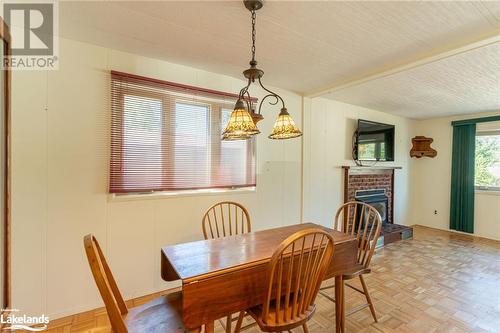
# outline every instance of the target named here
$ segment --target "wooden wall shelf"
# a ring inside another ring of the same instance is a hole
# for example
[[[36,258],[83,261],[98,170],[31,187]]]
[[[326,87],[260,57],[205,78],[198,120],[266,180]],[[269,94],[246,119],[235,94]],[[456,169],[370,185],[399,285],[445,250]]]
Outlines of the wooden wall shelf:
[[[433,139],[432,138],[428,138],[424,136],[415,136],[412,140],[413,147],[410,151],[410,156],[412,157],[421,158],[425,156],[425,157],[429,157],[433,158],[437,155],[437,151],[430,146],[433,141]]]

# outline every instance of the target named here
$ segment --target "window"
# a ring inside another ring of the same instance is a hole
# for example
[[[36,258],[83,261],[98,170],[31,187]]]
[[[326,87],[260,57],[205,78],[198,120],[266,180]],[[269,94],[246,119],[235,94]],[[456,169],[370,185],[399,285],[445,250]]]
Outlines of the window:
[[[162,147],[161,142],[162,130],[161,126],[162,108],[162,101],[158,99],[128,95],[124,95],[123,130],[123,146],[124,146],[122,158],[123,162],[123,182],[129,184],[135,188],[139,187],[143,184],[152,184],[161,177],[161,169],[149,169],[140,167],[143,165],[150,165],[161,164],[162,158]]]
[[[187,188],[187,182],[194,186],[198,186],[202,188],[209,188],[211,183],[210,178],[210,173],[211,167],[210,162],[211,158],[209,145],[211,133],[210,132],[210,105],[197,104],[185,102],[175,102],[174,125],[174,136],[173,155],[174,179],[177,179],[177,183],[185,183]]]
[[[221,135],[226,125],[237,97],[229,94],[154,80],[122,73],[112,72],[111,88],[112,116],[110,176],[109,193],[132,193],[220,188],[233,188],[255,186],[255,139],[243,141],[221,141]]]
[[[222,141],[222,152],[218,167],[219,171],[219,177],[230,183],[247,183],[251,181],[251,175],[237,172],[238,169],[243,168],[254,158],[250,155],[246,145],[246,141],[240,140],[237,141]],[[221,127],[220,136],[221,136],[229,121],[232,109],[223,109],[221,116]]]
[[[475,181],[476,189],[483,190],[489,190],[500,191],[500,131],[486,131],[482,132],[478,132],[476,136],[475,171]]]

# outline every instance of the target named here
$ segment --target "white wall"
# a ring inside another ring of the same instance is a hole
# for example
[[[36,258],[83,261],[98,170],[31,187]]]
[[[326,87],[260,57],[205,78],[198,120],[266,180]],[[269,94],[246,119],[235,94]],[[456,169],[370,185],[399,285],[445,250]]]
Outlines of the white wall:
[[[196,196],[149,200],[110,201],[106,193],[108,178],[110,94],[109,69],[192,85],[236,93],[244,83],[240,80],[195,69],[63,39],[60,45],[60,70],[47,72],[13,72],[12,106],[13,120],[12,190],[13,214],[12,260],[13,264],[13,306],[27,313],[36,314],[44,313],[55,318],[94,308],[102,304],[91,276],[84,253],[82,238],[86,233],[94,233],[102,245],[124,296],[130,298],[173,287],[160,279],[160,247],[170,244],[201,239],[201,218],[206,208],[218,201],[231,198],[242,203],[250,209],[255,230],[301,222],[301,140],[274,141],[267,138],[279,110],[265,107],[263,112],[266,119],[259,124],[262,134],[258,136],[257,159],[257,191],[252,193]],[[287,103],[288,109],[301,126],[302,97],[289,92],[278,90]]]
[[[413,130],[414,121],[404,118],[356,106],[321,98],[305,99],[304,118],[304,153],[303,157],[304,165],[304,220],[319,222],[326,226],[331,226],[336,210],[343,201],[343,174],[341,165],[354,165],[352,158],[352,136],[356,128],[358,119],[364,119],[396,125],[395,152],[395,162],[378,164],[401,166],[403,170],[395,170],[395,198],[394,209],[395,223],[407,225],[414,224],[414,217],[412,213],[410,190],[412,181],[412,166],[409,155]]]
[[[499,114],[495,113],[477,114],[466,116],[442,118],[416,121],[416,135],[423,135],[434,139],[432,146],[439,154],[434,158],[422,158],[414,161],[415,178],[418,179],[413,189],[417,207],[417,223],[428,226],[445,230],[449,230],[450,195],[451,179],[452,121],[457,120]],[[500,195],[475,192],[475,235],[488,238],[500,240]],[[437,214],[433,213],[437,209]]]

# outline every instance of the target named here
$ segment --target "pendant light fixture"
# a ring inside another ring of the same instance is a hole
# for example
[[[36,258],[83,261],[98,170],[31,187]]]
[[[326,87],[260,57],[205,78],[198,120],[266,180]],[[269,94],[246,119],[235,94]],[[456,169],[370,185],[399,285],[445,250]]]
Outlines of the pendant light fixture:
[[[228,124],[223,134],[223,140],[238,140],[249,139],[253,135],[260,133],[245,105],[244,101],[239,98],[231,115]]]
[[[256,125],[259,121],[263,119],[261,112],[262,105],[266,99],[271,98],[269,104],[274,105],[281,104],[281,110],[275,123],[271,134],[268,138],[281,140],[299,137],[303,134],[298,128],[287,110],[284,101],[281,96],[270,90],[264,86],[261,80],[264,74],[262,70],[257,68],[257,62],[255,59],[255,49],[256,31],[255,27],[256,19],[256,11],[263,7],[263,0],[243,0],[245,7],[251,12],[252,38],[252,57],[250,63],[250,68],[242,72],[247,80],[247,85],[240,90],[238,98],[228,124],[223,133],[222,140],[245,140],[251,138],[252,136],[260,133]],[[257,114],[252,107],[250,95],[248,90],[251,84],[256,82],[267,93],[260,102]]]

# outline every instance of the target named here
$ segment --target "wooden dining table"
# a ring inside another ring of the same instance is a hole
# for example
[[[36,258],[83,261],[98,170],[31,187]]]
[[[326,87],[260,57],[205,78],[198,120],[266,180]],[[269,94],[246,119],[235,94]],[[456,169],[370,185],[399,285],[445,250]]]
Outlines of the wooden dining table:
[[[342,293],[342,274],[348,272],[356,267],[358,246],[355,237],[312,223],[304,223],[216,239],[197,241],[173,245],[163,247],[161,251],[161,276],[166,281],[172,281],[181,280],[183,296],[182,313],[184,324],[189,328],[195,328],[205,325],[206,333],[212,333],[214,329],[214,321],[263,303],[267,289],[266,268],[276,248],[289,236],[298,231],[310,228],[320,228],[330,233],[333,237],[335,244],[333,259],[327,272],[325,279],[335,278],[335,292],[336,332],[341,332],[343,314]]]

